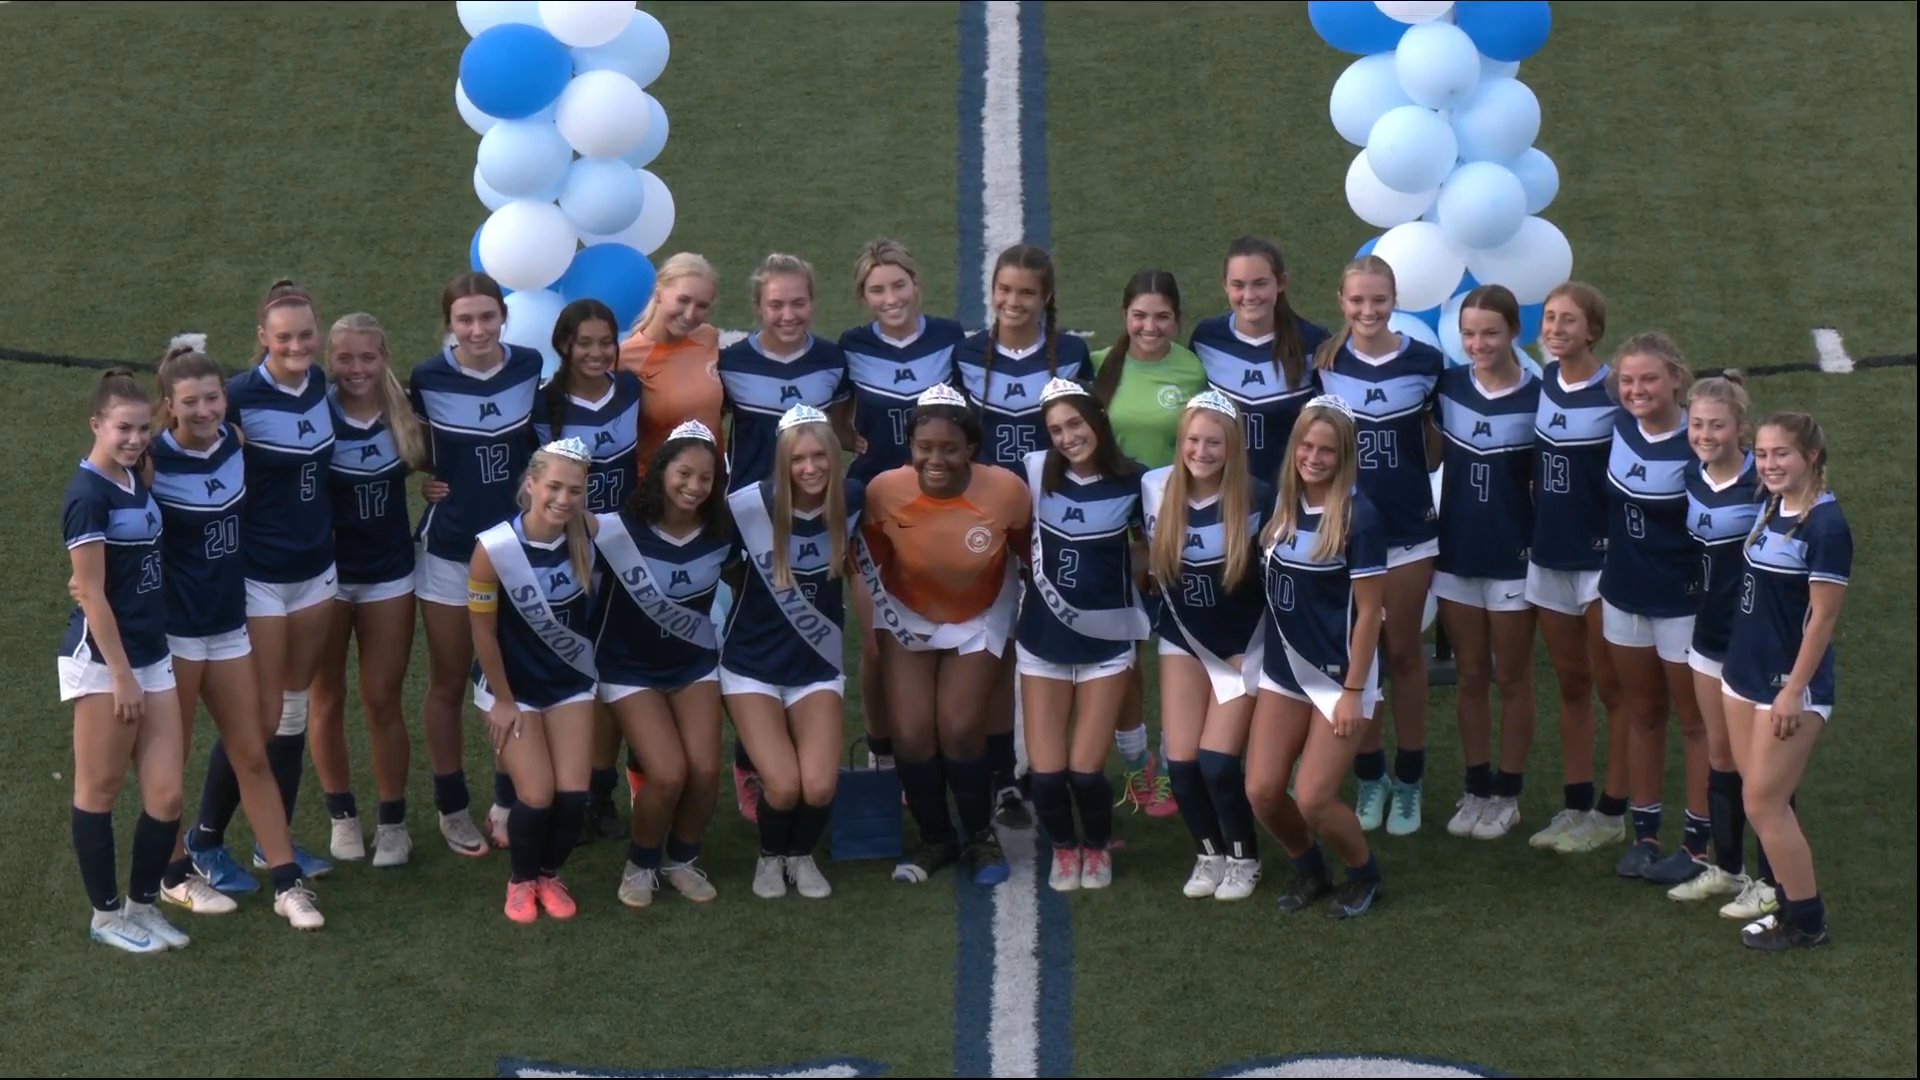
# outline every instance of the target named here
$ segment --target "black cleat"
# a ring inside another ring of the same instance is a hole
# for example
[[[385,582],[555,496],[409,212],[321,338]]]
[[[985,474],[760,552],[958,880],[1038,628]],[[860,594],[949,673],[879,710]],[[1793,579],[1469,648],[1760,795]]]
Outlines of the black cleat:
[[[1828,944],[1830,939],[1826,925],[1822,925],[1817,933],[1808,933],[1791,925],[1777,916],[1767,916],[1742,931],[1742,943],[1748,948],[1765,952],[1780,952],[1798,948],[1811,948]]]
[[[1296,913],[1309,907],[1315,902],[1331,894],[1334,890],[1325,874],[1298,874],[1286,891],[1278,899],[1276,906],[1278,911],[1284,914]]]
[[[1035,824],[1032,812],[1024,800],[1018,787],[1013,785],[1009,785],[1000,789],[997,798],[997,805],[994,812],[994,820],[1000,827],[1015,831],[1031,830]]]
[[[936,872],[959,861],[960,847],[956,842],[924,842],[899,861],[892,872],[892,881],[915,884],[925,882]]]
[[[1327,906],[1326,913],[1330,919],[1352,919],[1368,914],[1381,895],[1383,882],[1378,878],[1364,881],[1348,880],[1342,884]]]

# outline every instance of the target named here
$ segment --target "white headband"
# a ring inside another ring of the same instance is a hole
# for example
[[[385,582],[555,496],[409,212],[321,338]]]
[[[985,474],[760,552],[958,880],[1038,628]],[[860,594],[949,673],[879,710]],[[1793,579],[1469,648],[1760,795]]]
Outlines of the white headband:
[[[1312,408],[1321,407],[1333,410],[1343,415],[1350,421],[1355,419],[1352,409],[1341,397],[1331,394],[1322,394],[1313,398],[1307,403],[1306,408]]]
[[[783,414],[776,427],[776,434],[783,433],[791,428],[805,424],[829,422],[827,415],[815,407],[803,403],[794,406]]]
[[[563,457],[584,464],[590,462],[590,453],[586,444],[578,437],[570,437],[553,441],[541,447],[541,452]]]
[[[1188,401],[1186,408],[1195,408],[1208,409],[1224,415],[1230,419],[1237,420],[1237,410],[1233,403],[1223,394],[1218,391],[1209,389],[1194,396]]]
[[[1041,400],[1044,405],[1060,398],[1072,396],[1089,396],[1089,390],[1080,383],[1066,378],[1056,377],[1048,382],[1042,390]]]
[[[918,407],[939,406],[950,406],[964,408],[968,405],[958,390],[946,383],[936,383],[921,393],[915,402]]]
[[[704,424],[697,420],[688,420],[675,427],[669,434],[667,441],[669,442],[685,438],[693,438],[717,445],[712,431]]]

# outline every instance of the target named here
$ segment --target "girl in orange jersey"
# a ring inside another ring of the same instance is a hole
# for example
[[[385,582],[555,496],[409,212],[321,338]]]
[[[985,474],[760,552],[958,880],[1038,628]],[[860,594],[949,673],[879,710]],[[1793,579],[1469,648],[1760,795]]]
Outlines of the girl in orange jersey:
[[[1013,561],[1028,542],[1032,511],[1028,487],[1010,470],[974,461],[982,437],[979,423],[955,389],[939,383],[920,395],[907,424],[912,463],[880,474],[870,482],[857,560],[872,595],[893,717],[896,764],[922,843],[895,867],[894,880],[917,884],[959,858],[963,839],[976,883],[995,886],[1009,878],[1009,867],[991,823],[993,778],[985,750],[986,713],[1001,659],[1008,647],[1019,591]],[[950,788],[963,831],[956,832],[945,803]]]

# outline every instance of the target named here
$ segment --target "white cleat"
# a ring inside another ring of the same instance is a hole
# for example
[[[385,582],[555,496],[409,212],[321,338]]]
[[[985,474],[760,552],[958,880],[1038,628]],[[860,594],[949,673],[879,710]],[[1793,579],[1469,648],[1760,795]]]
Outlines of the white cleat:
[[[663,865],[661,872],[671,886],[688,900],[697,903],[707,903],[717,898],[717,892],[705,872],[691,863],[668,862]]]
[[[1535,849],[1552,850],[1556,848],[1561,837],[1571,830],[1589,815],[1587,811],[1564,809],[1555,814],[1547,827],[1533,834],[1529,840],[1529,845]]]
[[[831,895],[833,889],[818,867],[813,856],[809,855],[786,856],[785,863],[786,878],[804,899],[825,899]]]
[[[317,906],[315,893],[301,880],[288,889],[277,894],[274,903],[274,913],[287,919],[294,929],[306,931],[321,929],[325,921]]]
[[[165,948],[182,949],[190,945],[190,938],[169,923],[161,912],[152,904],[144,904],[128,901],[124,906],[123,915],[126,921],[140,927]]]
[[[1113,873],[1112,853],[1110,849],[1085,849],[1082,854],[1082,866],[1080,886],[1082,890],[1098,890],[1107,888],[1111,885]]]
[[[370,864],[376,868],[388,868],[406,864],[410,860],[411,839],[404,824],[383,825],[376,826],[373,857]]]
[[[1469,794],[1461,796],[1457,804],[1456,812],[1449,821],[1446,827],[1450,835],[1463,838],[1472,836],[1482,817],[1493,800]]]
[[[1731,874],[1710,862],[1703,871],[1692,878],[1669,889],[1667,894],[1670,899],[1682,902],[1695,902],[1719,896],[1732,896],[1741,893],[1751,880],[1744,874]]]
[[[764,899],[776,899],[784,897],[787,892],[785,861],[782,856],[762,854],[757,860],[752,885],[753,894]]]
[[[1183,895],[1189,898],[1205,898],[1214,896],[1225,877],[1227,856],[1202,854],[1197,856],[1192,872],[1183,889]]]
[[[96,911],[92,915],[90,926],[90,936],[93,940],[130,953],[145,954],[165,951],[167,946],[144,927],[128,919],[123,911]]]
[[[1520,817],[1517,798],[1495,797],[1487,800],[1479,820],[1470,831],[1475,840],[1494,840],[1504,837],[1518,824]]]
[[[1627,842],[1627,824],[1626,815],[1605,815],[1596,810],[1586,815],[1585,819],[1574,824],[1558,840],[1555,850],[1562,853],[1582,853],[1594,851],[1611,844]]]
[[[1080,890],[1082,884],[1083,862],[1081,850],[1076,847],[1054,847],[1052,851],[1048,881],[1049,887],[1057,892],[1068,892]]]
[[[658,872],[653,869],[640,867],[629,861],[625,866],[618,892],[618,899],[623,905],[633,908],[649,908],[659,885]]]
[[[213,888],[207,880],[196,874],[189,874],[179,886],[162,886],[161,897],[165,901],[195,914],[214,915],[231,913],[237,910],[237,902],[231,897]]]
[[[1720,912],[1721,917],[1738,921],[1749,921],[1763,919],[1778,911],[1779,904],[1776,888],[1762,879],[1750,878],[1734,900],[1721,907]]]
[[[487,841],[475,824],[468,810],[463,809],[452,813],[440,815],[440,830],[449,848],[456,854],[472,858],[484,857],[488,852]]]
[[[334,859],[342,861],[357,861],[365,858],[366,854],[363,836],[357,816],[331,819],[330,853]]]
[[[1225,871],[1219,884],[1212,897],[1219,901],[1235,901],[1247,899],[1253,894],[1261,873],[1261,863],[1256,859],[1238,859],[1227,856]]]

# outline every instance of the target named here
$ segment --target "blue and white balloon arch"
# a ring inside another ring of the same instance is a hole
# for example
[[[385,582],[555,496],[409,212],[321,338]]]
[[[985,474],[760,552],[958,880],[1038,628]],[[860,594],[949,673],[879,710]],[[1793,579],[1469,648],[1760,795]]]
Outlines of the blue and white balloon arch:
[[[1328,107],[1336,132],[1359,149],[1348,171],[1345,186],[1350,207],[1364,222],[1386,230],[1360,248],[1384,258],[1394,269],[1401,307],[1394,326],[1439,345],[1453,363],[1466,363],[1457,328],[1457,311],[1464,294],[1480,283],[1505,285],[1522,305],[1522,346],[1536,341],[1545,296],[1572,276],[1572,250],[1563,232],[1541,215],[1560,188],[1554,161],[1533,145],[1541,126],[1541,107],[1532,90],[1517,77],[1520,64],[1543,48],[1552,24],[1547,0],[1312,0],[1308,15],[1316,32],[1333,48],[1361,55],[1336,79]]]
[[[475,194],[491,214],[473,236],[469,261],[509,290],[506,341],[541,350],[551,371],[559,363],[550,343],[554,322],[565,303],[589,297],[608,303],[623,327],[636,319],[653,287],[654,269],[648,257],[663,245],[674,226],[674,201],[665,184],[647,168],[663,150],[669,134],[666,112],[645,88],[661,75],[669,59],[669,38],[659,21],[627,0],[458,0],[457,16],[471,39],[462,55],[455,90],[456,111],[480,139],[473,179]]]

